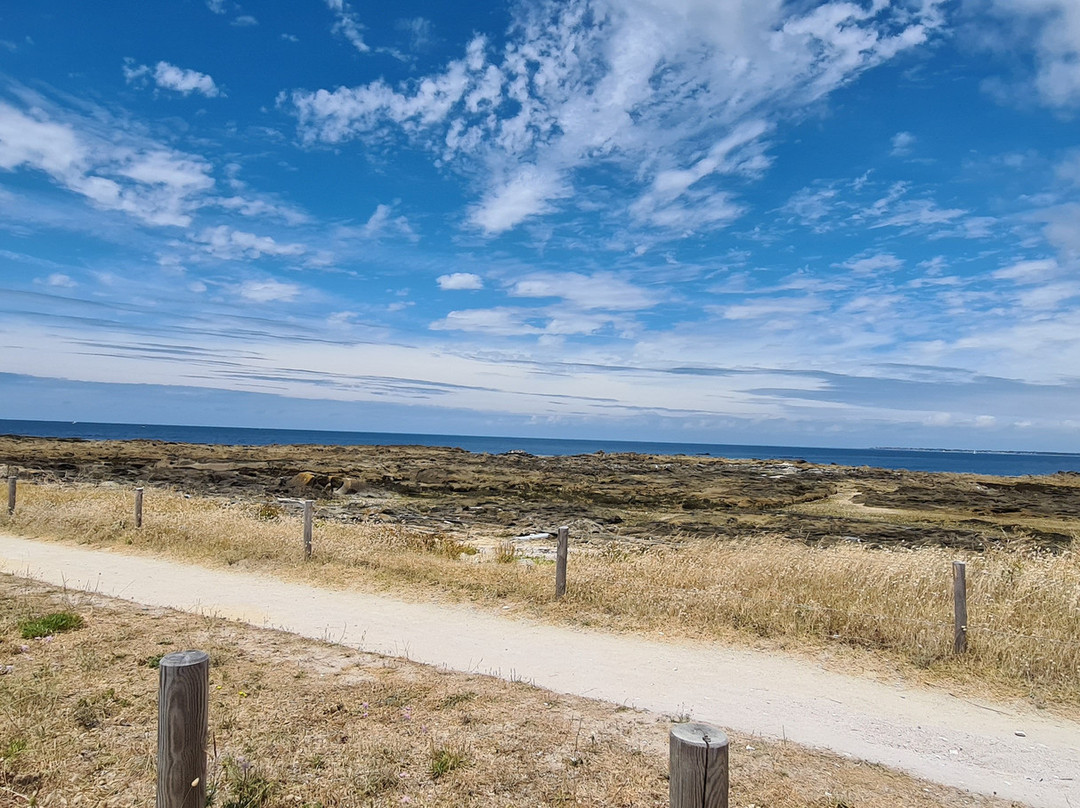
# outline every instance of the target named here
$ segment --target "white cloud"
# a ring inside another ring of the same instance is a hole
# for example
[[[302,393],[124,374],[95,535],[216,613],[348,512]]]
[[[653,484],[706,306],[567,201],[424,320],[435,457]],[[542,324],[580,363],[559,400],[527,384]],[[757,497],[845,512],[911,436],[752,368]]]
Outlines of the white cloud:
[[[25,165],[43,170],[57,179],[70,178],[74,181],[80,175],[89,158],[88,150],[71,127],[48,120],[42,112],[36,110],[27,115],[0,101],[0,169],[11,170]]]
[[[478,290],[483,288],[483,281],[481,277],[472,273],[457,272],[440,276],[436,280],[440,289],[445,290]]]
[[[84,197],[100,208],[121,211],[154,225],[187,226],[191,223],[191,211],[200,204],[205,193],[214,186],[210,165],[200,157],[176,151],[141,136],[117,137],[117,129],[94,118],[69,116],[70,121],[56,121],[50,117],[45,100],[39,98],[32,111],[24,112],[0,100],[0,169],[11,170],[26,168],[45,172],[58,184]]]
[[[433,26],[431,20],[421,17],[406,19],[399,19],[394,26],[399,30],[405,31],[410,36],[410,48],[415,51],[424,50],[432,40],[433,32]]]
[[[885,195],[880,197],[870,205],[858,211],[855,216],[857,220],[869,222],[870,228],[895,227],[917,229],[953,223],[967,214],[967,210],[956,208],[942,208],[931,199],[906,199],[911,183],[897,182],[891,185]]]
[[[793,220],[805,226],[811,227],[815,232],[824,232],[834,227],[835,223],[825,220],[832,213],[836,202],[838,191],[832,187],[815,190],[804,188],[792,195],[781,211],[791,216]]]
[[[297,91],[279,96],[279,103],[290,103],[300,122],[302,135],[308,141],[321,140],[331,143],[337,143],[383,127],[386,121],[412,132],[443,123],[454,106],[460,102],[469,85],[465,61],[452,61],[442,74],[417,81],[411,92],[397,92],[381,80],[355,88],[339,87],[333,91],[321,90],[314,92]]]
[[[475,37],[443,71],[393,87],[381,80],[357,87],[283,93],[278,102],[295,112],[303,139],[335,143],[358,137],[388,138],[398,132],[429,149],[438,160],[475,178],[479,200],[470,207],[468,223],[494,236],[537,216],[557,212],[598,176],[592,170],[603,166],[637,192],[637,223],[681,232],[723,226],[742,211],[723,178],[731,174],[756,175],[769,166],[763,138],[777,120],[796,115],[861,72],[923,43],[942,22],[938,0],[927,0],[917,8],[875,2],[870,7],[832,1],[811,9],[775,0],[711,3],[694,0],[637,0],[629,3],[544,0],[521,7],[501,54],[493,54],[485,37]],[[343,14],[348,8],[339,0],[326,0]]]
[[[289,302],[295,299],[301,291],[299,287],[293,284],[282,283],[272,279],[260,281],[251,280],[243,282],[238,289],[240,296],[247,300],[260,303],[275,302]]]
[[[1080,293],[1080,283],[1069,281],[1062,281],[1054,283],[1043,283],[1023,291],[1018,297],[1019,304],[1026,310],[1050,311],[1062,308],[1062,304],[1076,298]]]
[[[1080,186],[1080,149],[1073,149],[1056,167],[1056,172],[1059,178],[1071,184]]]
[[[759,140],[771,127],[764,121],[755,119],[740,123],[731,131],[712,145],[706,155],[686,168],[661,170],[653,179],[652,187],[631,206],[631,213],[638,219],[666,228],[682,227],[688,231],[716,223],[726,223],[741,214],[741,207],[732,202],[730,193],[723,190],[699,187],[699,183],[715,175],[741,174],[752,175],[762,172],[770,163],[764,154],[764,144]]]
[[[1022,283],[1039,283],[1057,274],[1059,266],[1055,259],[1037,259],[1019,262],[995,271],[992,276],[997,279],[1005,279],[1012,280]]]
[[[1027,87],[1031,85],[1044,105],[1057,108],[1080,106],[1080,5],[1074,0],[982,0],[970,3],[982,44],[1012,53],[1019,49],[1030,50],[1034,55],[1034,75],[1029,78],[1020,76],[1021,87],[1010,87],[1010,80],[994,79],[984,85],[993,94],[1010,101],[1027,101],[1030,95]],[[1001,30],[990,32],[984,29],[995,18],[1002,23]]]
[[[253,198],[249,196],[234,196],[215,199],[215,204],[227,210],[234,211],[246,217],[267,217],[280,219],[291,225],[298,225],[310,222],[310,216],[303,211],[289,205],[261,198]]]
[[[78,284],[69,276],[62,273],[53,273],[43,280],[39,279],[36,282],[55,288],[75,288]]]
[[[655,293],[637,286],[611,273],[599,273],[592,275],[576,273],[557,273],[539,272],[522,277],[511,284],[508,290],[509,296],[532,298],[556,297],[566,301],[583,310],[633,311],[650,308],[659,302],[659,296]]]
[[[913,146],[916,141],[916,137],[911,133],[906,131],[902,131],[895,134],[891,140],[891,154],[894,156],[906,156],[910,154]]]
[[[852,258],[840,265],[852,270],[855,274],[873,274],[882,270],[891,271],[903,267],[903,262],[893,254],[884,253],[857,258]]]
[[[222,15],[226,13],[225,4],[225,0],[206,0],[207,8],[214,14]]]
[[[388,235],[401,235],[414,241],[417,239],[417,235],[404,215],[393,216],[393,206],[383,204],[379,204],[372,215],[360,230],[361,235],[366,238],[377,238]]]
[[[118,150],[117,155],[123,158],[115,168],[116,173],[144,185],[203,191],[212,187],[213,181],[208,175],[208,164],[200,158],[180,154],[169,150],[160,149],[152,151],[130,152],[125,154],[123,150]]]
[[[502,308],[452,311],[443,319],[430,324],[430,329],[438,331],[454,331],[477,332],[500,336],[513,336],[530,335],[542,333],[542,329],[527,322],[525,312],[520,309],[506,307]]]
[[[214,227],[205,229],[198,234],[191,236],[193,240],[203,245],[206,251],[218,258],[229,260],[244,258],[255,259],[263,256],[280,257],[299,256],[307,250],[304,245],[295,243],[289,244],[278,243],[274,238],[237,230],[224,225]]]
[[[896,205],[892,212],[873,225],[871,227],[919,227],[933,225],[947,224],[965,215],[968,211],[964,209],[953,208],[943,209],[931,200],[907,200]]]
[[[797,298],[772,298],[748,301],[734,305],[716,307],[715,311],[727,320],[737,320],[766,319],[785,322],[790,328],[801,328],[804,321],[803,317],[807,314],[827,308],[828,304],[817,298],[808,296]]]
[[[561,172],[557,169],[527,165],[518,169],[511,178],[490,190],[484,199],[470,210],[469,221],[487,234],[498,234],[515,226],[527,218],[554,210],[552,200],[567,197],[571,192]]]
[[[1045,209],[1033,215],[1039,219],[1045,221],[1044,234],[1048,242],[1058,250],[1063,261],[1069,263],[1080,262],[1080,203],[1073,202]]]
[[[327,6],[335,15],[334,33],[339,33],[347,39],[358,52],[365,53],[370,51],[370,47],[364,41],[362,33],[364,27],[359,21],[357,15],[353,12],[349,3],[344,0],[325,0]]]
[[[258,21],[254,16],[248,15],[240,15],[231,22],[231,25],[237,27],[252,27],[258,25]]]
[[[181,68],[164,61],[159,61],[152,69],[146,65],[134,65],[131,60],[126,60],[123,69],[126,81],[130,83],[142,83],[148,78],[152,78],[157,88],[174,91],[186,96],[194,92],[212,98],[225,95],[209,75],[193,70]]]
[[[503,307],[457,311],[452,311],[443,319],[430,324],[429,328],[434,331],[459,331],[492,336],[518,337],[523,336],[537,337],[543,344],[559,346],[562,337],[574,335],[590,335],[613,327],[625,332],[632,325],[617,315],[566,307],[553,306],[535,309],[515,307]]]

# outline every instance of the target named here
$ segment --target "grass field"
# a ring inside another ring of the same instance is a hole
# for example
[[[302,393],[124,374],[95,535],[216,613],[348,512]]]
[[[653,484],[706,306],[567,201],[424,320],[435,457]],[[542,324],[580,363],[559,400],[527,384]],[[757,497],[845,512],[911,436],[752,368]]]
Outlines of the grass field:
[[[468,536],[376,524],[316,521],[313,560],[303,561],[299,512],[273,503],[231,502],[148,489],[144,527],[134,529],[130,489],[22,484],[16,514],[0,525],[18,533],[151,552],[209,565],[236,565],[323,584],[419,594],[435,590],[466,601],[514,606],[545,620],[582,624],[614,630],[762,644],[815,655],[837,665],[949,685],[974,695],[1024,699],[1072,716],[1080,714],[1080,562],[1076,545],[1056,553],[1018,543],[968,555],[969,652],[960,658],[952,654],[951,562],[962,555],[941,549],[873,550],[851,543],[818,548],[777,535],[752,541],[698,542],[636,550],[617,544],[571,555],[567,598],[554,602],[552,564],[523,556],[528,548],[503,545],[486,554],[474,554]]]

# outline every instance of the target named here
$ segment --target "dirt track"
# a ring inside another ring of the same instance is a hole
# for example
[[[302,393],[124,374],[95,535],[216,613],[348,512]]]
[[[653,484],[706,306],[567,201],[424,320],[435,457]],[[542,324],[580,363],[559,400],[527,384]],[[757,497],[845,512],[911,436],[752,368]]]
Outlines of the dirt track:
[[[939,692],[907,688],[826,672],[803,661],[705,644],[669,644],[549,626],[499,616],[468,607],[438,603],[414,604],[353,592],[327,591],[266,577],[16,538],[0,533],[0,570],[148,604],[214,614],[460,670],[528,680],[543,687],[671,714],[686,714],[718,725],[827,748],[907,771],[927,779],[1046,808],[1076,808],[1080,803],[1080,726],[1010,705],[979,705]]]

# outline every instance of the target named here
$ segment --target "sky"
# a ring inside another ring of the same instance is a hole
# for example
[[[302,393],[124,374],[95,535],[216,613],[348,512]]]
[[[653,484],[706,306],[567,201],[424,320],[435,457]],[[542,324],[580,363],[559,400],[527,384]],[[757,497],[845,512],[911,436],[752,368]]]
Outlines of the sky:
[[[444,3],[416,0],[369,4],[349,0],[169,1],[6,0],[0,8],[0,418],[822,446],[903,446],[1080,451],[1080,0],[586,0]]]

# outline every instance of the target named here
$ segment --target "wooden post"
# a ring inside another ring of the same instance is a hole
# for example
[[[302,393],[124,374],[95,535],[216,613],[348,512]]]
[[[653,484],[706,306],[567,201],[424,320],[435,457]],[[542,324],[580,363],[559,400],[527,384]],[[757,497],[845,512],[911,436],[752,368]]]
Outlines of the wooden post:
[[[724,732],[714,727],[698,723],[683,723],[673,727],[670,732],[670,755],[669,788],[670,808],[729,808],[729,771],[728,738]]]
[[[206,742],[208,718],[209,654],[201,651],[186,651],[168,654],[160,660],[157,777],[156,808],[206,808]]]
[[[312,554],[312,534],[313,512],[313,500],[305,500],[303,514],[303,531],[304,551],[305,559],[310,559]]]
[[[568,526],[563,526],[558,529],[558,535],[556,565],[556,580],[555,595],[556,599],[560,599],[565,595],[566,589],[566,574],[568,550],[568,534],[569,530]]]
[[[141,528],[143,517],[143,503],[144,489],[138,486],[135,490],[135,528]]]
[[[8,511],[9,515],[13,515],[15,510],[16,502],[17,476],[13,475],[8,477]]]
[[[954,627],[954,654],[961,654],[967,651],[967,638],[968,622],[966,588],[966,564],[962,561],[953,561]]]

